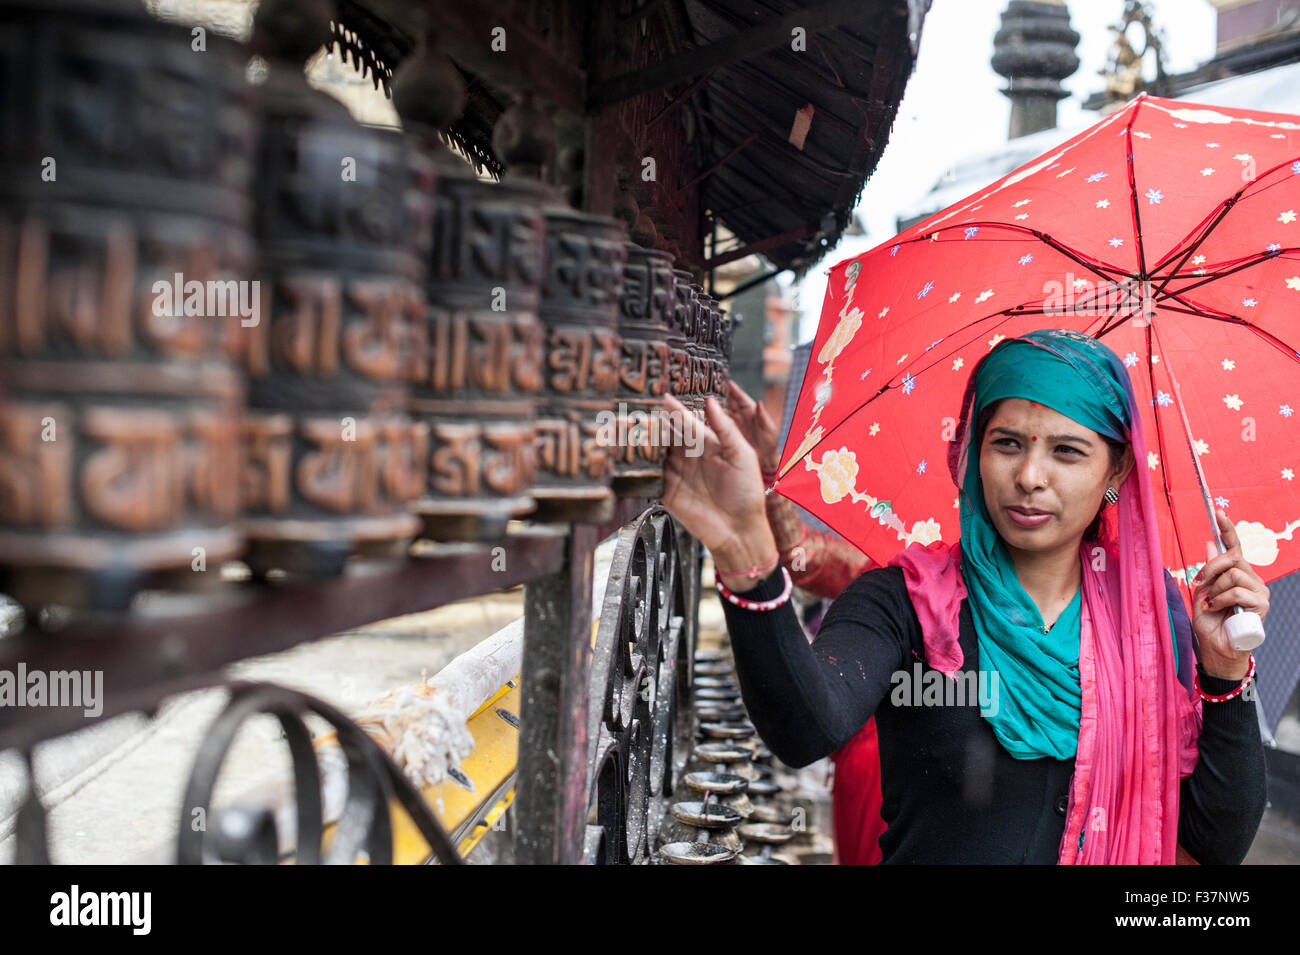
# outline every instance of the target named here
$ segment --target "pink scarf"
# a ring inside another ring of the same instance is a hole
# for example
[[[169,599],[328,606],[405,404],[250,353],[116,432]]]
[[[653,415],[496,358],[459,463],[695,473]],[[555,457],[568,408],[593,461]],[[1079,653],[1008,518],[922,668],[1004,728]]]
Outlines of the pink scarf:
[[[1118,524],[1118,546],[1081,542],[1082,598],[1080,646],[1081,714],[1079,735],[1059,864],[1174,864],[1178,856],[1179,781],[1195,769],[1202,707],[1177,680],[1153,500],[1141,427],[1130,438],[1137,463],[1120,489],[1119,501],[1107,518],[1105,540],[1114,541],[1113,525]],[[937,541],[925,547],[913,543],[888,562],[901,568],[922,630],[928,665],[952,677],[964,659],[958,640],[959,610],[967,592],[960,572],[960,546]]]

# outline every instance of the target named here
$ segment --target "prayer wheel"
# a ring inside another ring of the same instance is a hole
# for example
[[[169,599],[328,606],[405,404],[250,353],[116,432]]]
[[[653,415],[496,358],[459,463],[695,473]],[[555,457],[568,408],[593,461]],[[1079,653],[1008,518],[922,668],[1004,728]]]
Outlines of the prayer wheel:
[[[714,345],[720,312],[716,299],[702,291],[699,297],[699,306],[697,332],[694,340],[693,367],[694,392],[697,397],[698,407],[702,415],[705,400],[710,394],[714,394],[714,381],[716,350]]]
[[[0,139],[0,568],[0,587],[31,608],[50,603],[96,610],[122,610],[145,584],[201,587],[219,578],[219,564],[240,553],[238,420],[244,403],[244,384],[229,349],[235,337],[262,318],[252,278],[249,187],[256,119],[242,71],[248,51],[218,36],[207,36],[203,52],[194,52],[190,30],[156,21],[134,0],[5,0],[0,15],[0,124],[8,133]]]
[[[615,454],[601,443],[601,413],[613,410],[617,398],[621,360],[618,319],[626,257],[625,223],[613,218],[575,211],[554,200],[545,207],[546,251],[540,313],[546,336],[546,359],[538,411],[536,444],[538,472],[532,492],[537,501],[536,521],[603,521],[612,518],[614,497],[611,491]]]
[[[428,307],[421,329],[427,343],[413,380],[412,413],[430,429],[430,466],[425,491],[413,507],[424,519],[426,537],[445,540],[501,538],[508,520],[530,513],[536,507],[528,492],[536,476],[535,435],[535,397],[540,390],[543,360],[543,330],[537,315],[544,248],[543,191],[537,184],[523,181],[492,183],[476,179],[464,163],[450,156],[441,168],[432,258],[426,288]]]
[[[695,334],[698,305],[696,294],[702,289],[694,281],[691,272],[675,268],[674,273],[674,302],[669,338],[669,364],[670,392],[686,407],[695,410],[691,393],[693,385],[692,358],[689,343]]]
[[[421,268],[431,231],[434,167],[404,135],[359,126],[340,103],[309,87],[295,58],[274,59],[263,91],[264,123],[257,188],[257,232],[260,243],[266,322],[250,330],[243,347],[249,382],[249,409],[243,424],[245,516],[249,567],[259,574],[275,568],[302,575],[338,574],[347,556],[401,554],[420,525],[406,507],[424,490],[428,426],[411,421],[406,408],[415,319],[422,314]],[[271,37],[286,50],[307,46],[293,37]]]
[[[709,393],[715,396],[723,407],[726,408],[729,383],[729,349],[728,342],[731,319],[715,298],[712,303],[712,323],[711,334],[707,347],[710,366],[710,378]]]
[[[704,416],[704,393],[707,387],[707,370],[704,338],[710,322],[709,299],[702,286],[696,282],[692,282],[688,321],[684,346],[686,354],[685,371],[686,380],[684,404],[695,412],[700,418]]]
[[[669,386],[669,338],[675,301],[672,258],[668,253],[644,248],[629,241],[619,316],[621,359],[617,409],[604,420],[614,431],[603,439],[616,448],[613,488],[617,496],[658,498],[663,492],[663,461],[667,446],[667,428],[663,414],[663,397]]]
[[[435,540],[495,540],[505,535],[507,521],[531,513],[536,506],[529,492],[536,475],[536,398],[542,386],[544,333],[538,316],[546,231],[541,206],[550,193],[537,182],[519,179],[494,182],[478,179],[469,166],[437,141],[434,131],[453,120],[463,101],[459,75],[449,61],[433,52],[427,42],[396,73],[394,101],[407,127],[438,166],[437,200],[425,286],[427,304],[416,325],[417,337],[410,377],[412,414],[429,432],[427,480],[412,508],[424,521],[424,535]]]

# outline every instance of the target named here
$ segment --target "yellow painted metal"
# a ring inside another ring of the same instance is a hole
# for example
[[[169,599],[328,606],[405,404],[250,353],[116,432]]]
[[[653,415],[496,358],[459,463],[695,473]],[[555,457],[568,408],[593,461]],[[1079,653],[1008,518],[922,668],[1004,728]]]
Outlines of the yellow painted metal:
[[[507,684],[477,710],[466,724],[475,741],[474,750],[458,767],[475,785],[472,793],[452,780],[421,788],[423,797],[447,832],[453,835],[469,821],[483,815],[485,800],[494,797],[515,772],[519,730],[496,713],[499,708],[518,716],[521,694],[516,678],[513,687]],[[431,857],[431,849],[401,806],[393,802],[390,806],[394,843],[394,864],[422,864]],[[486,808],[486,825],[477,825],[461,840],[458,849],[463,858],[469,852],[513,801],[514,789],[512,785],[492,806]]]
[[[458,850],[462,858],[467,857],[469,853],[504,814],[513,802],[515,797],[515,789],[512,785],[503,797],[494,804],[487,814],[461,841]]]
[[[491,697],[486,701],[477,709],[471,715],[470,719],[472,719],[480,714],[498,700],[514,689],[518,686],[519,679],[517,676],[515,679],[504,685]]]

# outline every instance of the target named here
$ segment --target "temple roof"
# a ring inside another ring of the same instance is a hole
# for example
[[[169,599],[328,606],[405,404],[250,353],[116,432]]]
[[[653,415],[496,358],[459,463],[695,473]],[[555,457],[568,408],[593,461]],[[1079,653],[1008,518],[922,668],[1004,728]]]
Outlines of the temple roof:
[[[477,165],[498,176],[503,168],[491,145],[491,128],[513,99],[521,62],[528,62],[540,96],[580,115],[602,110],[624,110],[639,97],[672,102],[672,121],[685,127],[686,156],[670,155],[681,178],[682,208],[701,211],[691,224],[702,233],[703,212],[711,209],[736,240],[735,249],[719,249],[698,264],[707,269],[759,252],[778,267],[806,271],[832,249],[851,222],[851,213],[886,144],[916,53],[929,0],[832,0],[818,3],[766,0],[620,0],[599,11],[614,18],[614,31],[595,53],[580,46],[583,18],[598,15],[590,0],[553,0],[546,26],[538,26],[539,4],[338,0],[339,19],[354,39],[353,47],[383,84],[413,47],[419,13],[427,9],[443,37],[443,48],[466,77],[468,104],[448,133]],[[494,23],[506,26],[510,55],[487,56],[482,41]],[[799,50],[798,28],[806,34],[806,47]],[[653,41],[653,56],[642,49]]]

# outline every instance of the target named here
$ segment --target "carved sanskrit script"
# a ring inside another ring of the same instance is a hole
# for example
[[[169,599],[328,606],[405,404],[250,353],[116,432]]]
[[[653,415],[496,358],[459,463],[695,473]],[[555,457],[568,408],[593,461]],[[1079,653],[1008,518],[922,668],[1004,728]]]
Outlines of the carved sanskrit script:
[[[0,522],[21,526],[64,527],[73,522],[72,469],[76,438],[65,427],[71,419],[71,409],[59,404],[10,404],[0,406]],[[59,440],[43,440],[50,436],[47,424],[53,423],[57,431],[60,421],[66,430]]]
[[[625,338],[621,341],[622,359],[620,371],[620,381],[622,388],[634,394],[656,396],[664,394],[668,386],[669,350],[667,343],[659,341],[630,340]]]
[[[346,284],[331,276],[296,276],[281,277],[275,281],[276,312],[272,319],[248,330],[236,350],[242,349],[249,373],[260,378],[275,369],[307,377],[330,377],[344,368],[373,381],[392,382],[403,376],[411,339],[411,321],[423,313],[423,301],[415,285],[401,280],[349,280]]]
[[[382,513],[419,496],[424,488],[429,435],[427,426],[400,418],[364,418],[356,421],[346,433],[337,419],[308,419],[299,424],[298,433],[316,447],[302,455],[295,468],[293,462],[293,421],[289,415],[260,415],[248,414],[243,425],[245,460],[241,481],[248,511],[283,515],[291,510],[295,490],[312,506],[335,513]]]
[[[79,424],[82,434],[100,445],[83,462],[78,481],[85,512],[107,525],[133,531],[147,531],[179,526],[185,514],[187,500],[200,509],[227,518],[238,512],[238,447],[229,415],[198,413],[188,424],[168,413],[99,407],[85,410]]]
[[[620,363],[620,340],[617,334],[609,331],[579,326],[556,326],[549,329],[547,365],[549,373],[547,383],[552,391],[566,394],[588,392],[605,395],[616,393]]]
[[[543,479],[549,474],[569,479],[582,476],[594,479],[600,479],[612,473],[614,462],[608,448],[603,445],[598,434],[598,425],[593,422],[580,421],[573,415],[566,419],[539,419],[537,423],[537,451],[539,470]]]
[[[694,357],[684,348],[672,347],[670,351],[670,358],[669,365],[670,371],[671,391],[674,396],[681,396],[691,393],[695,378],[694,365]]]
[[[447,394],[469,388],[492,396],[514,392],[537,393],[543,357],[544,330],[532,315],[475,317],[470,314],[432,309],[430,319],[422,326],[423,334],[417,333],[415,347],[420,358],[412,364],[415,379],[436,393]]]
[[[615,282],[621,272],[626,255],[625,246],[620,242],[569,232],[560,231],[548,237],[550,262],[546,275],[543,296],[554,303],[565,307],[602,308],[621,292],[621,282],[616,289]]]
[[[621,301],[621,316],[626,320],[649,320],[665,324],[669,318],[669,310],[672,306],[673,276],[668,263],[655,259],[636,256],[629,259],[625,267],[623,293]]]
[[[297,489],[308,502],[323,510],[341,513],[359,512],[370,513],[375,511],[378,497],[378,465],[376,431],[373,422],[366,420],[355,421],[353,434],[345,437],[337,420],[323,419],[310,419],[300,422],[300,435],[317,446],[315,450],[308,450],[297,463],[295,481]]]
[[[204,315],[154,308],[154,294],[136,294],[152,286],[152,279],[182,273],[188,280],[223,285],[215,251],[201,240],[181,246],[140,238],[134,226],[117,222],[104,235],[68,234],[33,218],[17,224],[0,220],[0,353],[38,356],[53,342],[89,357],[121,357],[144,350],[161,357],[192,358],[218,350],[221,338],[238,322],[214,321]]]
[[[250,413],[243,420],[243,434],[245,458],[241,476],[241,485],[246,507],[252,512],[286,513],[291,503],[292,419],[287,414],[261,415]]]
[[[466,183],[462,192],[453,186],[439,194],[435,223],[434,257],[429,278],[439,281],[481,281],[494,285],[535,285],[540,277],[543,254],[543,221],[538,210],[485,200],[495,199],[500,186],[487,187],[476,181]]]
[[[438,422],[432,430],[435,447],[431,459],[432,471],[431,486],[438,494],[449,497],[473,497],[488,491],[502,495],[520,494],[532,483],[536,475],[536,461],[531,428],[505,424],[483,426],[477,423],[460,423]]]

